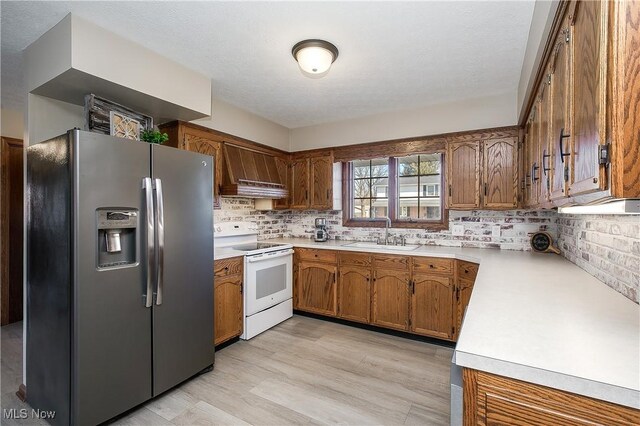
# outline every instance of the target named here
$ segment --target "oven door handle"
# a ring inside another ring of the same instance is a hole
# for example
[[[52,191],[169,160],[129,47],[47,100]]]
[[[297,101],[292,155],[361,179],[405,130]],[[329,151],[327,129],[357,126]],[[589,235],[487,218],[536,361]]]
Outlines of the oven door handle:
[[[275,252],[275,254],[263,254],[255,256],[247,256],[247,262],[252,263],[262,261],[270,260],[282,257],[288,256],[294,253],[294,249],[287,249],[289,250]]]

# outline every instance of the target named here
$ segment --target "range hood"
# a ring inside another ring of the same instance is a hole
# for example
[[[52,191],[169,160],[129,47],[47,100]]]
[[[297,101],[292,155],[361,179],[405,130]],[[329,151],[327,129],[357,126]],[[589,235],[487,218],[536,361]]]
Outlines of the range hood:
[[[224,157],[226,168],[223,178],[220,192],[222,196],[234,197],[279,199],[288,197],[288,192],[278,169],[275,156],[225,142],[223,145]]]
[[[640,199],[620,199],[600,204],[579,206],[560,207],[558,210],[559,213],[570,214],[640,214]]]

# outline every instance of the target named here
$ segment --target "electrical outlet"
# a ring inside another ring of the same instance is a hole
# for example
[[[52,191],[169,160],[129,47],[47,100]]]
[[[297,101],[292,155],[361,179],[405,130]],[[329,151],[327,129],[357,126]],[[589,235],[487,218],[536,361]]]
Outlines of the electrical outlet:
[[[464,235],[464,225],[452,225],[452,235],[455,236],[460,236]]]
[[[492,227],[492,237],[500,237],[501,235],[501,229],[500,225],[495,225],[493,226]]]

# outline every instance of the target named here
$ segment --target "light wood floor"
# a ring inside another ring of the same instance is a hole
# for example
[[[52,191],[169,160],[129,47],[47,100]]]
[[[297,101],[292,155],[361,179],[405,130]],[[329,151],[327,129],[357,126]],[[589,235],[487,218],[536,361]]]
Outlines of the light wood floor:
[[[380,425],[449,425],[449,369],[452,349],[301,316],[295,316],[289,320],[249,341],[239,341],[217,352],[214,371],[202,375],[187,382],[115,421],[116,425],[285,425],[294,424],[317,425],[321,424]],[[27,408],[14,394],[21,381],[22,325],[18,323],[2,327],[2,408]],[[4,418],[2,424],[13,424]]]

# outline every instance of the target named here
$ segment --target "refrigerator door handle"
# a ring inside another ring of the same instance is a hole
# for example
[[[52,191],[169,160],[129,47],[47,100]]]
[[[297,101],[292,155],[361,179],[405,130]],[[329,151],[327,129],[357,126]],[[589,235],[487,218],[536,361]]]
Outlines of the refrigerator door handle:
[[[142,187],[145,191],[146,211],[146,223],[147,227],[146,238],[146,253],[147,259],[146,282],[146,295],[143,295],[144,303],[145,307],[150,308],[153,302],[153,284],[152,280],[155,261],[154,240],[155,233],[154,228],[154,213],[153,192],[152,181],[150,177],[143,178]]]
[[[163,298],[163,290],[164,276],[163,272],[164,268],[164,223],[163,192],[161,179],[157,178],[154,180],[156,193],[156,200],[157,228],[158,250],[157,286],[156,289],[156,305],[161,305]]]

